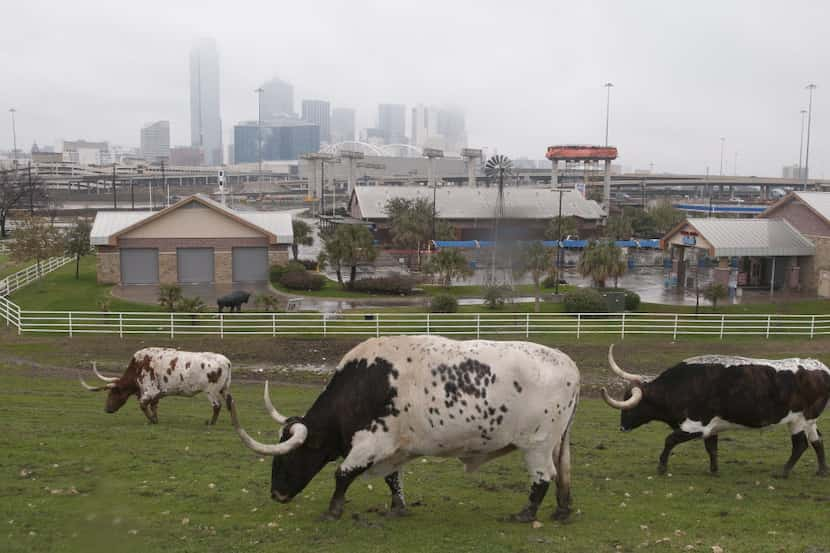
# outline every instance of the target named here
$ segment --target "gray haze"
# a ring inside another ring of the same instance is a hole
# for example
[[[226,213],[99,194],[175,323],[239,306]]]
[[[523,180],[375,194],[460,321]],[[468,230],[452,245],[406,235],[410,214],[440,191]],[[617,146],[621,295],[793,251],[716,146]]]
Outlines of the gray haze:
[[[602,143],[604,137],[605,81],[613,81],[610,142],[620,148],[620,163],[627,168],[702,173],[707,165],[717,174],[720,160],[720,136],[725,136],[729,174],[738,151],[738,173],[778,176],[782,165],[798,161],[800,109],[807,107],[806,83],[817,83],[813,107],[812,176],[830,175],[830,34],[830,6],[827,2],[733,1],[666,2],[662,1],[524,2],[396,1],[206,2],[202,1],[64,2],[27,1],[7,3],[3,9],[4,30],[0,34],[0,104],[4,117],[0,130],[0,149],[12,148],[8,108],[17,107],[18,145],[52,144],[61,139],[109,140],[122,145],[138,145],[140,127],[149,120],[170,119],[173,145],[190,144],[188,52],[197,36],[215,36],[220,52],[223,141],[230,144],[233,123],[256,118],[256,86],[276,75],[295,85],[295,110],[303,98],[329,99],[333,107],[357,107],[357,128],[375,125],[378,103],[460,104],[466,111],[470,146],[492,148],[511,156],[542,159],[546,145],[558,143]]]

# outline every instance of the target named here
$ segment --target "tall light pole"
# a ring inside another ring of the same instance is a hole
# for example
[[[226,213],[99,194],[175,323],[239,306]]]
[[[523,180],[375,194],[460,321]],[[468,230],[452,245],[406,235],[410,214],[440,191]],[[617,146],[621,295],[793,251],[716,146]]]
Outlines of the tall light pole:
[[[724,163],[724,151],[725,137],[720,137],[721,146],[720,159],[720,166],[719,175],[723,177]]]
[[[605,146],[608,146],[609,127],[610,111],[610,93],[611,89],[614,85],[610,82],[608,82],[603,85],[607,89],[606,108],[606,113],[605,136]]]
[[[16,110],[15,108],[10,108],[9,111],[11,115],[11,119],[13,136],[13,150],[12,152],[13,160],[16,164],[17,158],[16,132],[15,116]]]
[[[803,166],[803,149],[804,135],[805,117],[807,114],[807,110],[803,109],[800,110],[801,118],[800,143],[799,150],[798,173],[798,179],[802,178]]]
[[[264,90],[261,86],[254,91],[256,92],[258,97],[258,108],[257,131],[258,159],[258,170],[257,181],[261,180],[262,170],[262,136],[261,129],[262,125],[261,112],[261,101]]]
[[[807,136],[805,157],[805,161],[803,181],[803,189],[807,190],[807,181],[809,173],[809,157],[810,149],[811,127],[811,114],[813,90],[817,87],[812,82],[805,87],[809,92],[808,116],[807,119]]]

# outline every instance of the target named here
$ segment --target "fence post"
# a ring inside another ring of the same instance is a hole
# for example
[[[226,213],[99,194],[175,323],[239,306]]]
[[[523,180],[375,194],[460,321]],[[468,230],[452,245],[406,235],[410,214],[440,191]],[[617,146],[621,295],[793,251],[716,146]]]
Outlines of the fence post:
[[[673,341],[676,341],[677,337],[678,325],[679,314],[675,314],[673,332]]]
[[[581,338],[580,337],[581,331],[581,313],[578,313],[577,318],[577,339]]]
[[[123,339],[123,313],[119,312],[119,337]]]
[[[480,313],[476,313],[476,338],[479,339],[480,337]]]
[[[326,315],[327,314],[323,313],[321,315],[322,319],[323,337],[327,336],[327,320]]]
[[[767,320],[766,334],[766,338],[769,338],[770,333],[771,319],[771,315],[768,315]]]
[[[377,312],[375,316],[376,326],[376,337],[380,337],[380,316]]]
[[[811,319],[810,336],[811,339],[813,339],[814,335],[815,320],[816,316],[814,314]]]
[[[427,313],[426,322],[426,333],[429,337],[430,333],[430,313]]]
[[[71,310],[68,314],[69,335],[71,338],[73,335],[73,328],[72,313]]]
[[[170,312],[170,337],[173,338],[174,336],[174,312]]]
[[[723,339],[724,331],[725,318],[725,314],[722,314],[721,321],[720,333],[720,337],[721,341]]]
[[[624,339],[625,335],[625,317],[626,313],[624,312],[622,313],[621,324],[621,339]]]
[[[272,337],[276,337],[276,313],[272,311]]]
[[[526,334],[526,338],[529,338],[530,331],[529,326],[530,328],[530,313],[526,313],[526,329],[525,327]]]
[[[220,318],[220,338],[224,338],[224,312],[220,312],[219,316]]]

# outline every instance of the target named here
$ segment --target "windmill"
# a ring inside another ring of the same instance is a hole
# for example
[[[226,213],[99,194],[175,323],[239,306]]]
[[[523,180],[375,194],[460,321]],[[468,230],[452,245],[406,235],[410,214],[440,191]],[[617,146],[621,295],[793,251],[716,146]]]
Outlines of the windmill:
[[[500,154],[496,154],[488,159],[485,165],[485,175],[490,178],[498,178],[498,186],[495,218],[493,230],[493,240],[491,264],[490,285],[496,286],[496,251],[498,243],[499,233],[499,229],[504,213],[504,184],[505,176],[510,176],[512,173],[512,161],[507,157]]]

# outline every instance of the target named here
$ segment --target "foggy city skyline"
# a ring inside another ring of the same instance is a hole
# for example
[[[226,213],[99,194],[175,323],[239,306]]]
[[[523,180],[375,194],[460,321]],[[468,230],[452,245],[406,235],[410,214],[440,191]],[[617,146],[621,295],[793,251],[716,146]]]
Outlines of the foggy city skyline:
[[[378,104],[404,104],[407,108],[407,135],[411,134],[409,111],[418,104],[459,107],[465,112],[468,144],[518,158],[543,159],[547,145],[567,143],[604,143],[606,82],[612,82],[609,142],[620,149],[619,164],[626,168],[699,174],[719,172],[721,137],[725,137],[725,173],[733,174],[736,151],[738,175],[780,176],[782,166],[798,162],[800,110],[807,108],[807,83],[815,83],[810,154],[811,176],[821,177],[830,166],[826,83],[829,39],[822,33],[830,8],[819,2],[794,2],[785,7],[770,2],[702,3],[683,7],[645,2],[600,2],[589,7],[528,1],[496,8],[475,3],[376,3],[314,2],[303,5],[234,4],[234,12],[193,2],[120,4],[117,19],[99,2],[79,2],[69,6],[38,2],[8,6],[5,16],[14,23],[1,37],[5,85],[0,90],[5,118],[0,135],[0,150],[12,149],[8,108],[16,108],[17,148],[81,139],[138,147],[140,129],[149,122],[170,120],[170,146],[191,144],[189,53],[199,38],[215,38],[219,53],[222,143],[231,144],[235,123],[257,119],[256,88],[275,77],[294,85],[294,111],[299,112],[303,99],[325,100],[334,108],[355,108],[357,130],[377,125]]]

